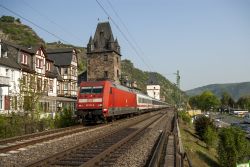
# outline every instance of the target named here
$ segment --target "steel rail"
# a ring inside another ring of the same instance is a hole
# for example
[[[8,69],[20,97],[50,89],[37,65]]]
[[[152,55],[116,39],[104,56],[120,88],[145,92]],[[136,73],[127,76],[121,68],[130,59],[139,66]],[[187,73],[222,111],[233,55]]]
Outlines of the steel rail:
[[[58,153],[51,156],[46,157],[35,162],[32,162],[25,165],[26,166],[32,167],[35,166],[47,166],[52,163],[61,159],[65,159],[65,158],[73,153],[77,150],[80,150],[94,144],[95,142],[99,141],[103,141],[105,137],[106,138],[109,137],[115,134],[122,130],[120,129],[125,129],[129,127],[133,126],[148,119],[148,117],[147,117],[140,120],[134,120],[137,122],[133,123],[129,123],[131,124],[124,126],[126,127],[121,127],[104,135],[104,136],[99,137],[93,141],[93,139],[88,139],[82,143],[78,145]],[[91,164],[95,161],[100,159],[104,154],[100,155],[95,156],[97,157],[91,160],[92,161]],[[105,149],[104,151],[106,154],[110,152],[112,150],[108,148],[105,152]],[[121,145],[121,142],[119,142],[114,145],[118,146]],[[155,114],[153,117],[157,116],[159,114]],[[151,114],[150,117],[152,117],[153,116]],[[88,164],[90,163],[89,161]],[[134,132],[133,134],[135,134]],[[124,139],[123,141],[125,141]]]

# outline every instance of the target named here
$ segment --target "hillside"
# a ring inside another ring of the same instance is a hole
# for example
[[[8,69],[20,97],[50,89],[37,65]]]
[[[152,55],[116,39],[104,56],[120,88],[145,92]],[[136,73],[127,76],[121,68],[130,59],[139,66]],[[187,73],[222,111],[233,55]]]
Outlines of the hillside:
[[[48,49],[73,47],[77,49],[78,55],[78,70],[79,74],[86,70],[86,48],[82,47],[65,44],[59,41],[50,43],[47,43],[41,38],[28,26],[21,23],[20,19],[16,19],[11,16],[2,16],[0,19],[0,38],[7,40],[20,45],[27,46],[33,46],[37,45],[42,44]],[[150,72],[145,72],[139,69],[135,68],[132,62],[128,60],[122,60],[122,76],[127,76],[129,80],[136,80],[139,89],[146,93],[146,85],[149,78]],[[154,72],[153,74],[161,86],[161,96],[165,98],[167,102],[174,104],[179,98],[179,93],[178,88],[169,81],[162,75]],[[181,92],[181,96],[182,100],[186,100],[185,92]]]
[[[167,102],[169,102],[173,104],[178,100],[178,88],[174,85],[162,75],[156,72],[146,72],[134,67],[133,63],[129,60],[125,60],[127,59],[123,60],[122,61],[122,76],[127,76],[129,80],[136,80],[138,88],[142,90],[144,92],[146,92],[146,86],[150,75],[154,75],[161,87],[161,97],[165,97]],[[181,92],[181,97],[183,101],[186,101],[187,98],[184,92]]]
[[[231,95],[234,100],[238,100],[239,98],[243,96],[250,95],[250,82],[245,82],[241,83],[237,83],[219,84],[213,84],[201,87],[186,91],[186,94],[190,96],[198,95],[202,93],[203,91],[208,90],[212,91],[216,96],[220,98],[223,92],[227,92]]]
[[[32,46],[40,44],[45,44],[44,40],[39,37],[31,28],[26,25],[23,25],[20,20],[21,19],[15,19],[14,17],[8,16],[2,16],[0,19],[0,38],[3,39],[13,42],[20,45],[29,47]]]

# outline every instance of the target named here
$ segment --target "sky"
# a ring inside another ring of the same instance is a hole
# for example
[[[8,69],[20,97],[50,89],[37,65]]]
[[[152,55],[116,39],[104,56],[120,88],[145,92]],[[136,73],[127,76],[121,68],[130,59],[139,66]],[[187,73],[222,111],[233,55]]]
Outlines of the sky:
[[[0,0],[0,4],[6,8],[25,18],[48,31],[47,32],[39,28],[27,21],[21,18],[22,23],[30,26],[42,38],[47,42],[62,41],[73,45],[86,47],[90,36],[95,34],[96,27],[99,22],[109,21],[111,25],[114,37],[117,38],[121,48],[122,59],[128,59],[132,61],[135,67],[145,71],[153,71],[161,74],[174,83],[176,82],[176,71],[180,70],[180,83],[182,91],[210,84],[221,83],[229,83],[246,82],[250,81],[250,0],[41,0]],[[0,15],[10,15],[20,19],[20,17],[16,15],[0,6]]]

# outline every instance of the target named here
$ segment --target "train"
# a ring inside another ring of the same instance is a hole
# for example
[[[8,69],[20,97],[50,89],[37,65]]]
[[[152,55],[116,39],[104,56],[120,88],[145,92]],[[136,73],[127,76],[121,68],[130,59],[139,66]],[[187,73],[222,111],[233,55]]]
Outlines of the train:
[[[170,106],[167,103],[153,98],[135,89],[130,88],[110,81],[88,81],[80,83],[80,87],[78,93],[76,107],[76,115],[82,119],[83,124],[93,123],[104,122],[124,116],[131,115],[140,114],[152,110],[160,109],[165,108]]]

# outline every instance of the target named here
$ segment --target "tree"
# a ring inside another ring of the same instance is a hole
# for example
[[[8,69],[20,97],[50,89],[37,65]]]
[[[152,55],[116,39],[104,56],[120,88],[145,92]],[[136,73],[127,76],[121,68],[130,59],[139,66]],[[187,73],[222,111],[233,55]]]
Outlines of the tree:
[[[217,150],[218,154],[218,159],[221,166],[225,167],[229,167],[236,166],[236,163],[240,163],[244,161],[244,158],[246,158],[246,156],[249,156],[250,150],[249,144],[245,136],[245,133],[241,130],[238,128],[232,127],[228,127],[230,128],[224,128],[220,131],[219,136],[219,142]]]
[[[39,114],[39,101],[41,97],[42,97],[45,90],[43,89],[41,85],[42,85],[41,80],[39,82],[39,80],[35,74],[30,74],[28,75],[24,75],[24,77],[20,79],[19,80],[19,89],[20,91],[17,98],[18,98],[18,105],[19,110],[23,111],[28,114],[32,116],[32,120],[34,115],[35,114]]]
[[[199,108],[203,111],[207,111],[213,108],[215,108],[219,106],[220,102],[218,98],[210,91],[205,91],[200,95],[199,100]]]
[[[12,23],[15,21],[15,18],[11,16],[2,16],[0,19],[1,22],[5,22]]]
[[[208,127],[215,129],[213,123],[210,118],[207,117],[203,115],[199,117],[195,120],[194,124],[196,133],[203,141],[204,139],[204,135]]]
[[[223,92],[221,99],[221,104],[222,106],[227,108],[228,107],[233,107],[235,102],[234,101],[232,97],[231,97],[229,93],[225,92]]]
[[[200,104],[199,105],[199,100],[200,96],[198,94],[197,96],[193,96],[189,98],[189,105],[190,105],[192,109],[196,109],[199,108]]]
[[[246,109],[250,110],[250,96],[243,96],[245,97],[241,97],[237,102],[237,104],[240,108],[244,109]]]

